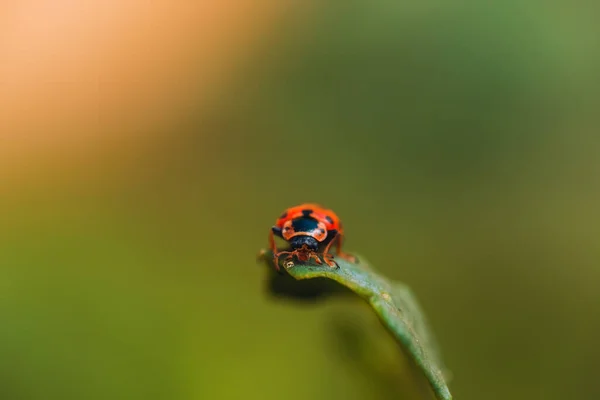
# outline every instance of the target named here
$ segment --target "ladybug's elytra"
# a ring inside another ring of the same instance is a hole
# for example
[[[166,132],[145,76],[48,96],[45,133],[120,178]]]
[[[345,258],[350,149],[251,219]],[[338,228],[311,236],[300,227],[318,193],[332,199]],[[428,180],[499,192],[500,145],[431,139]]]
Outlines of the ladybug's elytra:
[[[341,248],[344,235],[342,224],[337,215],[332,211],[324,208],[317,204],[307,203],[289,208],[278,218],[269,235],[269,245],[274,257],[274,265],[279,270],[278,258],[283,254],[288,254],[288,260],[295,256],[301,261],[315,260],[317,264],[322,264],[319,254],[325,263],[331,267],[338,267],[329,251],[332,245],[336,244],[336,255],[352,262],[356,261],[355,257],[342,252]],[[290,244],[291,251],[279,252],[276,246],[274,236],[278,236]]]

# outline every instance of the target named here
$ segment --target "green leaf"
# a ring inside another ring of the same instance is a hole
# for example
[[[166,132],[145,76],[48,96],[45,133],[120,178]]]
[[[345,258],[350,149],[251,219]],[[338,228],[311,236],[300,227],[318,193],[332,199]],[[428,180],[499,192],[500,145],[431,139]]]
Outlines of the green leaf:
[[[443,365],[438,347],[428,325],[425,317],[415,297],[409,287],[402,283],[391,281],[378,273],[361,257],[359,262],[355,264],[340,258],[335,259],[340,268],[333,268],[326,265],[302,264],[295,261],[283,260],[284,256],[279,261],[280,268],[296,280],[302,280],[318,278],[328,278],[349,289],[368,302],[379,318],[382,323],[411,358],[427,379],[437,399],[444,400],[451,400],[452,396],[448,388],[443,371]],[[267,251],[263,253],[266,259],[272,259],[272,253]]]

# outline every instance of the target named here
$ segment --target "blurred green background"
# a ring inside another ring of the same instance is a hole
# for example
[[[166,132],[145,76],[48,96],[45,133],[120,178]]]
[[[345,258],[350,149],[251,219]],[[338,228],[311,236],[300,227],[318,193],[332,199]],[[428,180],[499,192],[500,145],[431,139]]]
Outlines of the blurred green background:
[[[85,136],[85,126],[70,127],[74,137],[58,156],[39,163],[22,157],[19,164],[4,164],[0,197],[0,399],[414,399],[418,390],[373,315],[359,302],[335,298],[313,303],[274,296],[267,291],[269,271],[255,260],[256,251],[266,246],[269,227],[286,207],[309,201],[335,209],[346,225],[348,251],[361,253],[383,274],[411,285],[427,313],[453,377],[450,387],[456,399],[599,399],[600,269],[600,145],[597,114],[600,97],[599,6],[592,2],[373,2],[352,1],[286,5],[252,45],[231,48],[245,55],[218,94],[200,102],[204,89],[180,76],[167,75],[180,89],[163,98],[158,111],[138,110],[140,117],[127,126],[137,135],[121,136],[120,119],[91,118],[91,129],[112,136],[106,149],[88,155],[72,143]],[[193,49],[207,37],[200,34],[188,36],[183,47]],[[199,69],[213,60],[196,54],[188,64]],[[162,124],[147,122],[160,113],[167,115]],[[16,129],[8,123],[1,130],[9,134]],[[26,111],[27,120],[36,120],[35,112]]]

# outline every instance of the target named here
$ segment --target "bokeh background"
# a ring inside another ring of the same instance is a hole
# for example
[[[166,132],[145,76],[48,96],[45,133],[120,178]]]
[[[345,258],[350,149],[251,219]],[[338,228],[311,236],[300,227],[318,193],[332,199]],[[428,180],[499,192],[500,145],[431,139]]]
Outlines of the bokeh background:
[[[598,111],[600,96],[599,5],[594,2],[553,1],[439,2],[229,0],[194,2],[8,0],[0,5],[0,399],[424,399],[373,314],[360,303],[336,297],[314,302],[272,295],[268,290],[269,271],[254,259],[276,217],[288,206],[311,200],[335,209],[346,223],[348,250],[360,253],[385,275],[411,285],[425,309],[453,375],[451,388],[456,399],[599,399],[600,271],[600,149]]]

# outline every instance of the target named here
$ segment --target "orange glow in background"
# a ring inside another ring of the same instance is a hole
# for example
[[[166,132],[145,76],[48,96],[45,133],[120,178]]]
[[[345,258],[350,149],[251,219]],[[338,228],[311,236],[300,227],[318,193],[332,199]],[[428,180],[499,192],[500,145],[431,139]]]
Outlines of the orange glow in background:
[[[17,173],[14,168],[30,169],[34,165],[49,159],[55,163],[65,157],[71,160],[86,159],[107,146],[125,146],[132,141],[161,132],[163,127],[189,110],[184,105],[194,102],[193,112],[199,113],[216,98],[230,79],[240,69],[264,36],[270,33],[290,3],[268,0],[177,2],[164,1],[150,2],[138,0],[79,1],[69,0],[16,0],[3,3],[0,18],[0,177]]]

